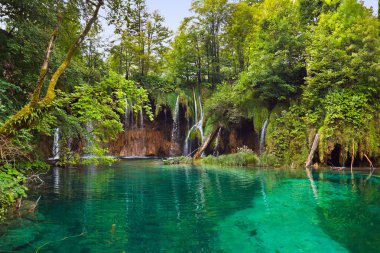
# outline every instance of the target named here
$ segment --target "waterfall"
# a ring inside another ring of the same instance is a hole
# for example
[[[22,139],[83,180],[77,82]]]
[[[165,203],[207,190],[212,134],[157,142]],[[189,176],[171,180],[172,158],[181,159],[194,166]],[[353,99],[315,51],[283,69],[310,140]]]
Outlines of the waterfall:
[[[265,142],[266,132],[269,120],[268,118],[264,123],[262,129],[261,128],[260,141],[260,153],[264,153],[265,151]]]
[[[219,145],[221,134],[221,132],[222,128],[220,127],[217,134],[216,141],[213,153],[214,156],[219,156],[219,150],[218,152]]]
[[[131,104],[131,108],[130,112],[131,116],[131,127],[134,128],[134,107],[132,102]]]
[[[173,114],[173,125],[172,132],[171,137],[172,135],[171,141],[170,156],[173,156],[178,154],[179,134],[179,94],[177,97],[175,108]]]
[[[87,133],[86,140],[86,144],[85,148],[86,154],[85,152],[83,156],[84,158],[88,158],[92,157],[93,153],[93,148],[92,150],[93,144],[93,125],[91,120],[87,120],[85,127]]]
[[[73,139],[74,138],[70,137],[67,142],[67,147],[69,152],[73,151],[72,150]]]
[[[141,107],[140,112],[140,128],[144,128],[144,121],[143,114],[143,110]]]
[[[203,119],[204,117],[202,104],[200,94],[198,97],[199,102],[200,114],[200,118],[197,124],[196,125],[200,132],[201,136],[201,141],[203,144],[204,138],[203,123]]]
[[[164,111],[164,131],[166,137],[166,133],[167,121],[167,110],[165,106]]]
[[[129,121],[129,113],[130,115],[128,100],[127,98],[125,101],[126,105],[125,106],[125,125],[124,123],[125,127],[125,131],[127,129]]]
[[[195,121],[193,122],[197,122],[198,120],[198,115],[197,111],[198,113],[197,103],[195,91],[193,88],[194,103],[194,114],[195,118],[194,116]]]
[[[187,136],[185,140],[185,144],[183,145],[188,146],[189,144],[189,140],[191,133],[195,130],[199,130],[201,137],[201,141],[203,144],[204,138],[203,123],[203,119],[204,117],[201,99],[201,97],[200,95],[198,96],[199,108],[200,115],[198,115],[198,107],[197,98],[195,92],[195,90],[193,90],[194,102],[194,121],[196,123],[192,126],[188,132]],[[189,155],[189,151],[187,147],[187,150],[184,150],[184,155]]]
[[[189,143],[188,138],[186,138],[184,143],[183,154],[184,156],[188,156],[191,150],[189,148]]]
[[[60,136],[60,129],[58,128],[57,127],[54,131],[54,137],[53,146],[52,150],[53,160],[59,160],[60,156],[59,157],[60,148],[59,144]]]
[[[188,156],[191,151],[191,146],[190,148],[188,138],[186,138],[184,144],[183,151],[183,155]],[[189,105],[188,102],[188,97],[186,97],[186,102],[187,118],[186,116],[187,122],[187,127],[186,131],[189,132],[190,128],[190,120],[188,116]]]

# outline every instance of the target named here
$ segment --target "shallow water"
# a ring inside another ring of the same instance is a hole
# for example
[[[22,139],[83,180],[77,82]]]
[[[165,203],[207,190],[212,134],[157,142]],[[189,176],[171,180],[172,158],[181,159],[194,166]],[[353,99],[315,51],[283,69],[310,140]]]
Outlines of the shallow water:
[[[122,161],[112,167],[77,169],[54,169],[51,176],[47,178],[45,186],[34,192],[30,199],[42,197],[35,213],[23,219],[13,220],[0,239],[0,252],[187,252],[367,252],[380,252],[380,178],[376,175],[366,181],[367,174],[357,172],[353,181],[349,172],[327,171],[315,171],[308,173],[302,169],[297,170],[164,166],[157,160]]]

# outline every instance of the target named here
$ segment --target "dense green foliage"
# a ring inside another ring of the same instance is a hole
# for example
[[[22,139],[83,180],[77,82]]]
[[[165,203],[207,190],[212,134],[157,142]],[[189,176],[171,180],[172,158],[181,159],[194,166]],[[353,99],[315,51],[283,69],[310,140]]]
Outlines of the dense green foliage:
[[[49,167],[46,163],[38,160],[30,162],[31,161],[20,162],[12,166],[8,164],[0,166],[0,221],[6,216],[7,207],[11,204],[15,203],[18,198],[26,197],[27,186],[26,188],[27,180],[27,176],[33,177],[34,173],[41,173],[46,172]]]
[[[7,207],[10,203],[14,203],[19,197],[26,196],[26,188],[23,184],[26,179],[24,175],[15,169],[8,165],[0,167],[0,219],[1,221],[4,217]]]
[[[359,2],[354,0],[330,1],[277,1],[268,0],[257,3],[224,3],[227,10],[226,18],[216,41],[221,51],[218,62],[220,69],[228,71],[229,75],[221,75],[222,79],[206,101],[207,124],[219,125],[226,128],[244,118],[253,120],[255,131],[259,133],[265,121],[269,118],[266,153],[275,155],[284,164],[301,165],[305,160],[316,133],[321,134],[318,156],[321,162],[326,164],[333,150],[338,147],[340,165],[352,156],[363,158],[364,154],[373,158],[380,155],[378,136],[378,104],[380,72],[379,63],[379,23],[375,16]],[[186,49],[191,33],[183,28],[196,24],[201,32],[200,23],[193,23],[187,18],[174,42],[173,51],[182,54],[195,48]],[[188,70],[184,64],[193,62],[193,78],[182,79],[182,83],[186,84],[185,80],[195,83],[195,58],[190,61],[186,58],[177,57],[174,64]],[[214,8],[220,8],[221,1],[202,1],[204,5],[214,5]],[[207,52],[207,40],[200,40],[201,48]],[[210,79],[206,74],[202,74],[202,83]],[[207,21],[208,14],[196,12],[195,18],[204,14]],[[237,21],[243,17],[251,21]],[[202,28],[207,33],[207,25]],[[189,52],[189,57],[197,54]],[[212,72],[206,69],[208,74]]]

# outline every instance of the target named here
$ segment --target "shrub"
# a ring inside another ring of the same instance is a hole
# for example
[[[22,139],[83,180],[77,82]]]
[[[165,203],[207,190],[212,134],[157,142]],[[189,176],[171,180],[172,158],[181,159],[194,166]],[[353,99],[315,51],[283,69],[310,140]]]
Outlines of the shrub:
[[[262,166],[267,167],[280,166],[282,165],[280,161],[275,155],[271,154],[263,153],[265,154],[260,155],[259,160],[259,165]]]
[[[257,156],[252,150],[247,148],[248,147],[244,147],[242,148],[238,148],[238,152],[234,154],[223,155],[216,157],[211,155],[203,158],[201,159],[201,163],[207,165],[231,166],[242,166],[253,165],[258,164],[259,160]]]
[[[188,165],[192,164],[192,158],[187,156],[180,156],[182,157],[177,157],[171,158],[164,160],[163,161],[164,165],[168,165],[185,164],[190,164]]]
[[[4,219],[5,214],[8,207],[15,202],[18,198],[26,196],[26,192],[27,188],[24,185],[26,178],[23,174],[9,165],[0,166],[0,220]]]

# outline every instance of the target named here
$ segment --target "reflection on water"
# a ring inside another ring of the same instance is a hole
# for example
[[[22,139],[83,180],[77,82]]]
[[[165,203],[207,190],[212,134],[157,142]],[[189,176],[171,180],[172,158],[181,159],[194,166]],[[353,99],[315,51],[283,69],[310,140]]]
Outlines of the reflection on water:
[[[0,237],[0,251],[37,252],[351,252],[375,252],[380,246],[380,195],[379,180],[376,175],[366,182],[366,174],[355,173],[355,184],[351,184],[351,176],[342,172],[332,172],[296,170],[211,168],[183,167],[164,167],[157,161],[135,161],[121,162],[113,167],[78,169],[54,169],[51,176],[47,180],[46,188],[33,194],[42,196],[37,212],[26,219],[14,220],[9,226],[6,234]]]
[[[53,185],[54,190],[53,192],[57,194],[59,194],[60,177],[60,173],[58,168],[54,168],[52,169]]]

